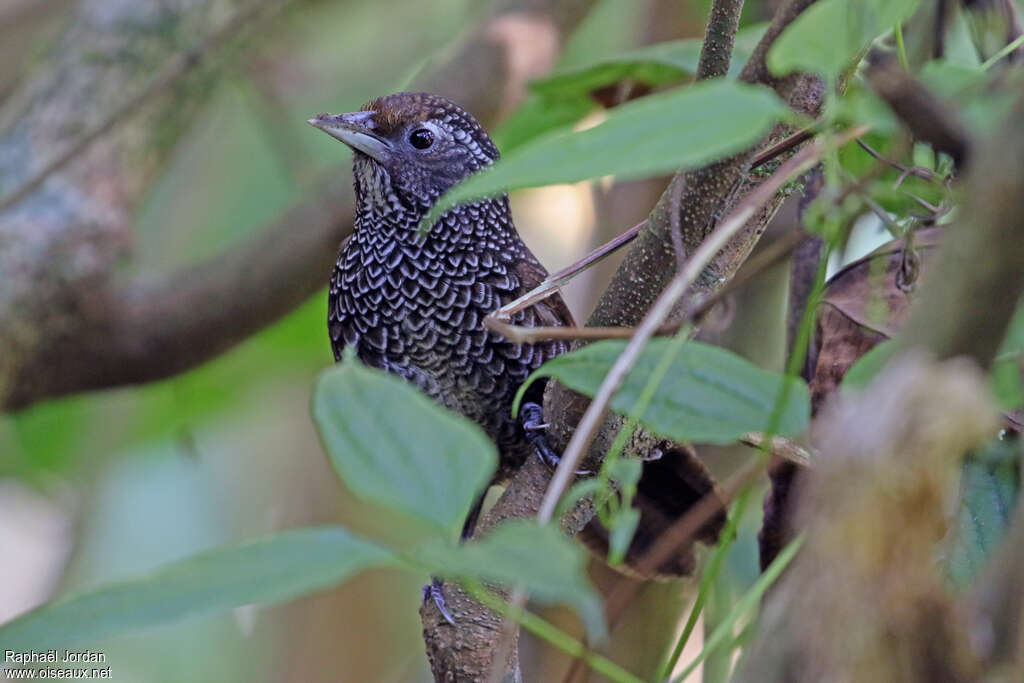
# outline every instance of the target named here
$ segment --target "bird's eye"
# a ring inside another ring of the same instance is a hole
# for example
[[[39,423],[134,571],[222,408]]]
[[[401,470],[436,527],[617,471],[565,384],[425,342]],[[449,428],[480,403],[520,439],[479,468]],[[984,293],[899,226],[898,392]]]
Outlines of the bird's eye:
[[[417,149],[423,150],[428,148],[434,143],[434,135],[428,128],[417,128],[410,133],[408,138],[411,145]]]

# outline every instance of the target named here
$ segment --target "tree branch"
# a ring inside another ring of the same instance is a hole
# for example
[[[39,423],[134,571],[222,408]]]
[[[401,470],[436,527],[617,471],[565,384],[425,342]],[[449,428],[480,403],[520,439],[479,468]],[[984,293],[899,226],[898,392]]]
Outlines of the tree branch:
[[[13,283],[0,294],[0,409],[16,410],[41,400],[80,391],[150,381],[170,376],[204,362],[280,318],[324,285],[341,239],[351,230],[352,211],[349,172],[341,173],[238,248],[163,278],[120,281],[113,277],[114,263],[130,240],[129,208],[153,175],[155,164],[131,163],[148,153],[154,131],[166,132],[168,118],[175,118],[183,129],[184,115],[195,103],[168,103],[92,143],[74,162],[48,176],[48,181],[0,216],[0,271]],[[418,86],[455,98],[490,126],[523,96],[526,81],[550,69],[562,39],[583,16],[593,0],[509,0],[499,3],[448,58],[422,77]],[[30,134],[36,124],[51,121],[55,112],[74,111],[88,131],[102,126],[104,104],[145,78],[147,74],[84,66],[75,55],[121,50],[124,38],[114,30],[112,22],[96,28],[79,21],[65,38],[52,68],[27,85],[37,98],[0,141],[0,148],[24,149],[27,140],[48,139]],[[10,154],[0,164],[0,183],[21,186],[28,169],[12,165],[26,156]],[[40,145],[29,159],[53,159],[58,155]],[[181,8],[184,15],[210,0],[192,0]],[[146,3],[125,3],[126,11],[145,13]],[[68,141],[57,139],[58,151],[67,149]],[[75,85],[60,91],[59,84],[69,82]],[[112,193],[110,179],[119,179]]]
[[[174,55],[164,65],[158,74],[145,88],[109,113],[104,119],[76,138],[65,151],[47,163],[16,189],[0,198],[0,214],[38,190],[49,177],[61,170],[87,150],[91,144],[109,133],[125,118],[135,113],[155,97],[165,92],[201,64],[203,57],[218,48],[242,29],[258,18],[265,18],[279,11],[287,0],[263,0],[239,12],[233,17],[192,49]]]
[[[969,139],[966,128],[956,113],[946,105],[931,91],[900,67],[894,58],[875,54],[871,58],[872,63],[868,70],[868,80],[880,97],[885,100],[918,140],[931,144],[937,151],[949,154],[959,169],[968,161]]]
[[[712,3],[711,11],[699,59],[696,75],[698,80],[725,76],[729,70],[735,38],[742,10],[743,0],[719,0]]]

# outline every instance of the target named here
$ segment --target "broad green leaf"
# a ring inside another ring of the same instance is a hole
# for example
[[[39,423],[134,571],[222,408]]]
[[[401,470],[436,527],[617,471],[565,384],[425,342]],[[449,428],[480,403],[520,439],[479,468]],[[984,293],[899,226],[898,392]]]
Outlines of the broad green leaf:
[[[653,400],[638,420],[651,431],[674,441],[725,444],[734,442],[746,433],[765,430],[772,426],[774,409],[786,386],[785,401],[780,407],[777,434],[791,435],[803,432],[809,421],[809,392],[803,381],[767,371],[724,349],[692,341],[685,344],[656,390]],[[592,344],[549,361],[531,376],[520,392],[536,377],[551,376],[577,391],[593,397],[610,368],[625,347],[624,340],[609,340]],[[657,338],[650,342],[612,401],[612,408],[621,414],[629,414],[671,339]]]
[[[533,521],[509,521],[501,524],[481,540],[454,547],[438,543],[427,544],[418,550],[417,559],[431,569],[432,573],[449,578],[470,578],[498,584],[508,588],[521,584],[526,587],[532,598],[546,604],[566,604],[574,608],[582,619],[591,637],[597,639],[607,637],[601,600],[586,575],[586,553],[583,548],[564,535],[553,525],[539,526]]]
[[[541,136],[515,149],[488,169],[472,176],[441,197],[423,223],[424,227],[432,225],[440,215],[457,204],[510,189],[576,181],[613,174],[626,180],[696,166],[741,150],[754,143],[788,111],[775,94],[765,87],[719,80],[705,82],[637,100],[610,111],[606,121],[588,130],[577,132],[564,129]]]
[[[362,499],[398,510],[438,527],[443,537],[450,540],[456,538],[472,504],[488,484],[498,463],[494,445],[477,425],[433,402],[410,384],[392,375],[363,366],[350,356],[344,362],[324,372],[316,384],[313,413],[333,465],[351,491]]]
[[[251,604],[262,605],[276,603],[329,587],[366,568],[399,564],[391,552],[340,527],[324,527],[293,530],[269,537],[211,551],[169,565],[150,574],[65,598],[43,606],[0,626],[0,643],[7,649],[42,649],[68,646],[175,620]]]
[[[531,83],[531,89],[551,99],[564,98],[575,95],[586,97],[593,90],[615,84],[625,79],[632,79],[653,87],[664,85],[691,75],[696,72],[704,38],[690,38],[659,43],[629,50],[585,65],[557,71],[550,77]],[[729,73],[738,74],[764,33],[767,24],[758,24],[737,32]]]
[[[769,52],[767,60],[770,69],[777,75],[783,75],[796,71],[808,71],[828,77],[836,77],[852,65],[852,61],[874,40],[911,16],[921,0],[822,0],[807,9],[782,33]]]
[[[951,530],[947,554],[948,570],[953,581],[959,585],[964,585],[974,578],[983,568],[1002,539],[1012,519],[1019,495],[1020,481],[1020,442],[1016,437],[994,441],[977,455],[969,456],[962,465],[960,507]]]

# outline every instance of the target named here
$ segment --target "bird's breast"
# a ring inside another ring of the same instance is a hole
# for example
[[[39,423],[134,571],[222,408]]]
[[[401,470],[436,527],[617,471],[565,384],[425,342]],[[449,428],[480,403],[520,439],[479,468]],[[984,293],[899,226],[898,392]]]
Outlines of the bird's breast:
[[[445,404],[478,399],[494,392],[510,369],[507,365],[528,361],[529,353],[484,328],[483,318],[514,297],[519,284],[510,265],[494,253],[472,249],[441,250],[429,244],[419,245],[368,239],[352,241],[342,254],[333,276],[330,297],[330,321],[336,356],[346,344],[354,347],[363,362],[405,376]]]

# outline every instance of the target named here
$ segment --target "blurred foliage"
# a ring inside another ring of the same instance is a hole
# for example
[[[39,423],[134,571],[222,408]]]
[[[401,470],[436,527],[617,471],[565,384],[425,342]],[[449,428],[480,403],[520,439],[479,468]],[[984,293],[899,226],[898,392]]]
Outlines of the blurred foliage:
[[[413,607],[416,584],[427,573],[476,581],[524,582],[542,602],[571,602],[594,636],[604,635],[599,601],[583,571],[583,553],[554,530],[523,523],[500,526],[483,544],[453,546],[459,520],[493,467],[493,455],[476,432],[394,380],[353,365],[332,369],[319,384],[314,406],[328,454],[348,489],[327,482],[322,508],[310,482],[322,479],[306,403],[316,373],[330,364],[322,293],[281,321],[205,366],[166,381],[50,402],[0,420],[0,475],[24,482],[58,500],[69,488],[82,525],[60,591],[79,594],[2,627],[0,638],[86,639],[221,608],[272,603],[337,583],[367,565],[402,566],[415,572],[396,583],[397,620],[409,628],[385,648],[414,653],[415,662],[395,661],[391,673],[407,680],[423,673]],[[484,10],[468,0],[378,2],[303,2],[282,16],[266,41],[225,59],[206,109],[137,211],[137,245],[125,273],[163,272],[220,253],[254,233],[347,159],[302,123],[312,112],[353,110],[429,65]],[[532,84],[527,98],[495,135],[506,157],[468,193],[605,176],[640,177],[706,161],[745,147],[784,115],[773,94],[730,82],[680,87],[623,104],[626,98],[682,84],[692,75],[699,52],[699,36],[650,44],[644,13],[630,0],[603,0],[574,35],[552,76]],[[829,100],[821,130],[868,122],[875,127],[864,139],[880,156],[929,170],[934,179],[911,177],[851,144],[828,156],[826,188],[808,215],[836,252],[866,214],[880,239],[954,218],[956,197],[948,190],[951,160],[909,140],[894,116],[863,82],[856,62],[870,44],[889,45],[919,2],[821,0],[786,32],[771,51],[770,64],[780,73],[801,67],[850,80],[846,92]],[[623,415],[637,410],[639,422],[676,439],[729,444],[750,430],[797,434],[805,428],[809,411],[805,384],[757,368],[734,354],[693,343],[648,386],[665,339],[654,341],[613,405]],[[137,680],[254,680],[280,634],[251,629],[244,610],[187,628],[171,627],[111,641],[127,662],[136,651]],[[1019,491],[1020,444],[1005,437],[963,463],[960,509],[945,549],[953,581],[964,586],[977,576],[1005,530]],[[740,510],[701,583],[711,611],[705,649],[687,668],[710,656],[709,678],[722,678],[756,603],[795,550],[782,554],[768,574],[757,577],[750,530],[731,548]],[[944,60],[926,62],[918,75],[978,133],[1004,117],[1020,71],[983,67],[961,15],[950,25]],[[558,359],[542,370],[591,395],[623,346],[607,341]],[[1018,313],[997,359],[992,384],[1005,409],[1020,408],[1024,315]],[[620,555],[637,523],[628,504],[640,470],[634,463],[613,464],[602,475],[624,487],[612,530],[613,555]],[[749,3],[733,75],[761,31],[769,3]],[[864,386],[884,365],[890,345],[882,344],[853,366],[843,386]],[[237,538],[317,520],[343,517],[346,528],[296,530],[238,546]],[[450,457],[423,469],[423,454],[408,437],[428,441],[432,448],[447,439]],[[363,437],[405,448],[408,458],[375,459]],[[594,129],[574,130],[599,104],[616,105]],[[207,651],[174,669],[175,648],[205,644]],[[367,519],[354,499],[370,500],[384,511]],[[421,532],[424,518],[445,531],[443,540]],[[172,561],[178,562],[139,579],[126,578]],[[113,587],[90,593],[88,587],[114,579]],[[308,468],[307,479],[289,480],[297,468]],[[143,662],[169,662],[159,674]],[[922,205],[943,208],[922,216]],[[706,0],[690,13],[706,14]]]
[[[1020,434],[1014,435],[1002,435],[986,448],[965,458],[961,471],[960,502],[945,548],[945,559],[951,579],[959,586],[966,586],[985,568],[987,560],[994,553],[1012,521],[1019,496],[1021,481],[1021,451]]]
[[[913,14],[921,0],[821,0],[803,12],[774,44],[768,55],[768,66],[777,76],[799,71],[816,73],[833,82],[846,70],[851,67],[872,41],[899,25]]]

